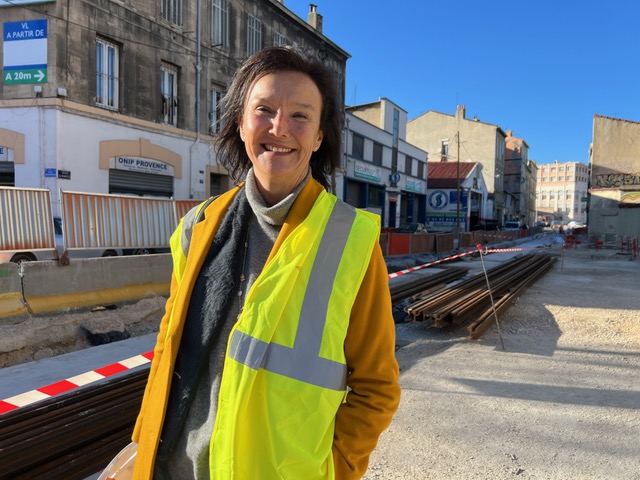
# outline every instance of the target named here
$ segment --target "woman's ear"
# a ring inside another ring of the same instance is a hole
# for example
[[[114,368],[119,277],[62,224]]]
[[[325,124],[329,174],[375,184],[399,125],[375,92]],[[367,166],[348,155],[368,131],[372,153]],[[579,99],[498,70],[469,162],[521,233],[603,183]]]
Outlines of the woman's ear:
[[[323,138],[323,133],[320,129],[318,132],[318,136],[315,144],[313,150],[315,153],[320,148]]]
[[[242,121],[240,120],[238,125],[238,129],[240,137],[243,143],[245,142],[245,138],[243,126]]]

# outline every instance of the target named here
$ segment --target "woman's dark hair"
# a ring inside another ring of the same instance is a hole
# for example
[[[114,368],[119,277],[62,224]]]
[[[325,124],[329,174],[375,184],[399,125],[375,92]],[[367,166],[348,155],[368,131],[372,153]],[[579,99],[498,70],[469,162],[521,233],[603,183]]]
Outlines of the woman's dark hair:
[[[224,113],[222,118],[223,126],[215,141],[219,163],[229,170],[231,178],[237,183],[251,167],[251,162],[246,152],[245,145],[240,137],[239,128],[244,111],[245,103],[250,89],[256,80],[268,74],[286,71],[303,73],[309,76],[317,86],[322,97],[322,109],[320,128],[323,133],[323,139],[319,150],[312,153],[310,164],[313,178],[328,189],[330,184],[330,176],[340,164],[342,123],[342,113],[340,109],[333,74],[329,68],[299,48],[286,46],[266,48],[251,56],[236,72],[223,102]]]

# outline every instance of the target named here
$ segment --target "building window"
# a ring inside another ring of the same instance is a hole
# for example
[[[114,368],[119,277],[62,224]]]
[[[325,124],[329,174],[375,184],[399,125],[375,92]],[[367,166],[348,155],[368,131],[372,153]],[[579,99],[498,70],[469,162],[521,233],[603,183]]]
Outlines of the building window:
[[[441,157],[441,161],[447,161],[448,157],[449,147],[449,139],[445,139],[441,141],[441,147],[440,151]]]
[[[567,176],[567,181],[573,181],[573,176]]]
[[[119,60],[119,52],[117,46],[102,39],[96,39],[96,104],[102,107],[117,110],[118,106]]]
[[[360,135],[354,133],[352,137],[352,149],[351,154],[354,158],[363,159],[364,157],[363,152],[364,154],[364,137]]]
[[[218,48],[228,48],[228,0],[212,0],[211,7],[212,5],[212,46]]]
[[[161,0],[161,11],[162,19],[168,22],[178,26],[182,25],[182,0]]]
[[[412,173],[412,167],[413,161],[412,157],[408,156],[405,156],[405,168],[404,170],[407,175],[411,175]]]
[[[178,108],[178,69],[176,66],[165,63],[163,63],[161,67],[161,86],[163,123],[170,125],[177,126]]]
[[[555,198],[555,194],[552,190],[550,193],[549,191],[549,198],[550,200],[554,200]]]
[[[424,163],[419,161],[418,164],[418,168],[417,177],[421,179],[424,179],[424,169],[425,165]]]
[[[209,116],[209,134],[212,135],[219,133],[222,127],[222,109],[221,105],[222,99],[224,94],[222,89],[214,86],[211,90],[211,94]]]
[[[261,49],[262,43],[262,22],[257,18],[251,15],[248,15],[247,24],[247,56],[250,56],[257,52]]]
[[[373,163],[376,165],[381,166],[382,164],[383,152],[383,147],[380,143],[374,142],[373,147]]]
[[[284,46],[289,44],[288,40],[283,34],[279,32],[274,30],[273,33],[273,45],[276,46]]]

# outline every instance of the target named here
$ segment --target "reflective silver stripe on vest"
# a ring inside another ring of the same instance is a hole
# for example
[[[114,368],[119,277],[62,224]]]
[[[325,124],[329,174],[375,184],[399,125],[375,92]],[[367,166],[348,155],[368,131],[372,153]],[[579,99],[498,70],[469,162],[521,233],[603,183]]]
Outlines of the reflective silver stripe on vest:
[[[329,299],[337,272],[356,214],[355,210],[347,204],[338,201],[331,214],[317,252],[303,301],[297,333],[293,348],[273,343],[267,343],[236,330],[230,342],[229,357],[255,370],[262,368],[268,371],[328,389],[341,391],[346,389],[346,381],[347,369],[345,364],[322,358],[319,355],[328,309]]]
[[[187,256],[189,249],[191,241],[192,233],[193,228],[196,223],[196,217],[200,210],[201,204],[187,211],[182,220],[181,244],[182,250],[185,256]]]

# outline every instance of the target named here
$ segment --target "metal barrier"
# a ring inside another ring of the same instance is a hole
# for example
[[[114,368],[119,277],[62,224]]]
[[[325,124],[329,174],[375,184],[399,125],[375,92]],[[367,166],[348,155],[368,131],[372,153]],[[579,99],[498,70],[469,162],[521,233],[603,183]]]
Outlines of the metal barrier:
[[[27,250],[31,251],[46,250],[55,250],[55,243],[54,228],[50,196],[50,191],[45,189],[32,189],[9,187],[0,187],[0,251],[7,250]]]
[[[175,218],[173,199],[159,199],[114,195],[72,192],[61,192],[65,247],[69,250],[83,248],[160,248],[168,246],[170,237],[177,224]]]

